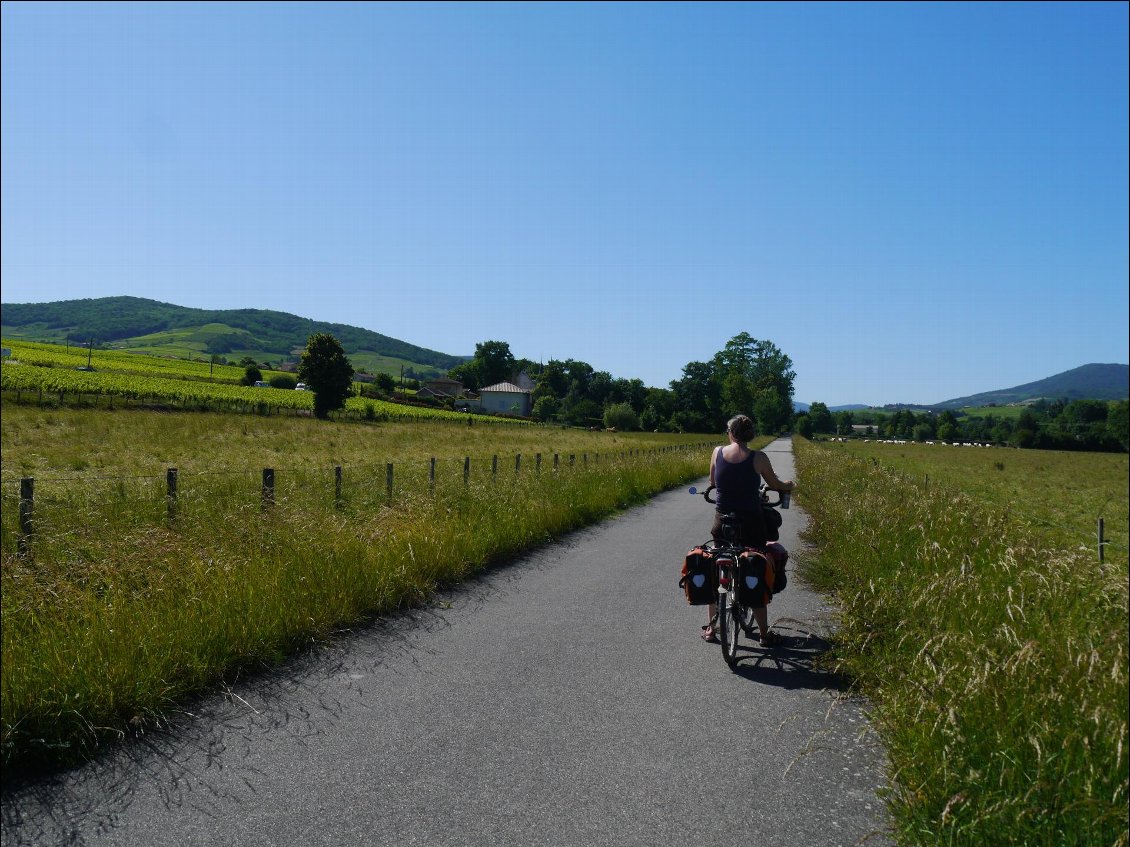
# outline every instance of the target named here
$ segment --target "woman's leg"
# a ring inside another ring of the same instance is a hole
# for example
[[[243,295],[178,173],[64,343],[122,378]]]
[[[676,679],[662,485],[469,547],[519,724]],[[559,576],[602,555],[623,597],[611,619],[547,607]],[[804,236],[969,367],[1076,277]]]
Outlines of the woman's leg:
[[[764,639],[769,631],[767,620],[767,607],[764,606],[760,607],[755,607],[752,609],[754,618],[758,627],[761,638]]]

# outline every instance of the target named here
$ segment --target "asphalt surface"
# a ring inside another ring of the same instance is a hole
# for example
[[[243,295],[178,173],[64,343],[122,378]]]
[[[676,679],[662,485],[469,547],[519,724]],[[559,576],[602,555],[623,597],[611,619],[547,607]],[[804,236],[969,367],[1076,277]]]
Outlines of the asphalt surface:
[[[769,618],[786,643],[767,652],[748,641],[736,673],[725,667],[719,646],[700,640],[706,610],[688,606],[676,584],[684,553],[710,536],[711,508],[683,488],[490,572],[441,597],[431,606],[351,632],[273,672],[189,704],[164,730],[126,743],[96,763],[4,796],[0,832],[4,845],[176,845],[746,845],[801,847],[892,844],[878,790],[885,785],[885,752],[866,722],[865,705],[844,695],[812,662],[826,647],[832,612],[795,574],[769,607]],[[804,514],[796,507],[784,513],[781,542],[796,554]],[[790,445],[782,439],[767,449],[781,478],[794,475]]]

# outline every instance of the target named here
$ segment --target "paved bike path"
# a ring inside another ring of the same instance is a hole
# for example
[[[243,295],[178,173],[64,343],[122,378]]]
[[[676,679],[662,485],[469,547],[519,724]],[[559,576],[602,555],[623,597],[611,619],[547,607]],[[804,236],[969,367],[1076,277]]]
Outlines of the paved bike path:
[[[3,844],[165,845],[685,845],[753,843],[784,847],[891,843],[877,789],[884,784],[884,756],[859,703],[843,697],[811,661],[824,646],[831,613],[795,576],[768,609],[786,644],[768,654],[750,645],[735,674],[726,668],[718,648],[698,636],[706,611],[687,606],[676,585],[683,553],[709,536],[711,508],[682,488],[487,574],[440,598],[429,608],[373,624],[296,660],[279,672],[190,705],[167,730],[129,744],[101,761],[48,783],[3,798]],[[782,542],[795,552],[804,515],[797,507],[783,513]],[[767,449],[782,478],[793,476],[790,442],[780,439]]]

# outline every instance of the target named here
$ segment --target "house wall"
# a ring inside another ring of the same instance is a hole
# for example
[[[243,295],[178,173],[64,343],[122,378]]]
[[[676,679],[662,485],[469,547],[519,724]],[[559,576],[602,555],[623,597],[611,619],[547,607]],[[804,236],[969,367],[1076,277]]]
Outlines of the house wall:
[[[511,412],[516,404],[521,415],[529,415],[529,394],[522,392],[503,392],[483,391],[481,395],[481,406],[483,410],[497,412]]]

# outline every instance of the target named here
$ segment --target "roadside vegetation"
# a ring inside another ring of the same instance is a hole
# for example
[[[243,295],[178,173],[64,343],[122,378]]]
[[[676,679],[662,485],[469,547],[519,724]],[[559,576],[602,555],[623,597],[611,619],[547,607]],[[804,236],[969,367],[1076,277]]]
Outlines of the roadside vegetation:
[[[822,434],[923,442],[965,443],[972,442],[1047,450],[1126,452],[1130,446],[1130,401],[1089,399],[1043,399],[1019,406],[914,411],[907,408],[893,411],[871,409],[831,412],[824,403],[816,403],[796,417],[795,426],[797,432],[807,438]]]
[[[916,444],[890,444],[856,441],[827,445],[828,449],[883,463],[923,487],[937,485],[964,492],[1009,513],[1014,520],[1053,545],[1088,549],[1097,556],[1097,520],[1103,519],[1105,540],[1104,557],[1108,562],[1126,562],[1130,529],[1130,489],[1130,456],[1105,453],[999,450],[971,448],[945,448]]]
[[[328,423],[307,419],[4,406],[3,420],[2,587],[2,724],[5,779],[80,760],[114,737],[158,723],[183,697],[248,667],[263,667],[337,630],[400,608],[425,603],[438,587],[702,474],[711,440],[698,436],[608,433],[549,427],[469,427],[462,423]],[[29,555],[19,555],[19,477],[35,477],[35,517]],[[275,470],[274,502],[264,502],[260,492],[262,467]],[[164,474],[169,466],[179,469],[177,497],[170,507]],[[389,463],[395,467],[392,495],[386,486]]]
[[[887,744],[893,781],[889,802],[900,843],[928,845],[1126,845],[1128,828],[1128,574],[1124,545],[1100,565],[1094,545],[1082,544],[1073,516],[1055,512],[1059,504],[1081,503],[1089,521],[1096,508],[1104,509],[1125,536],[1127,505],[1125,456],[934,448],[930,461],[888,445],[862,457],[855,446],[819,445],[797,438],[795,444],[801,503],[811,516],[809,579],[834,595],[843,618],[832,660],[874,703],[872,719]]]

